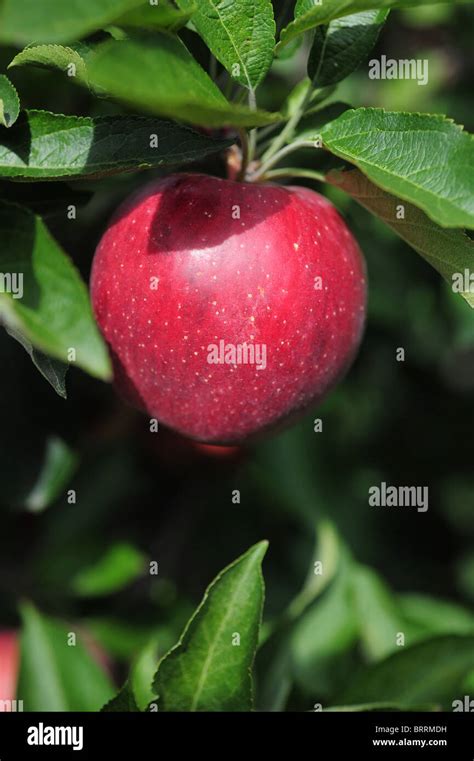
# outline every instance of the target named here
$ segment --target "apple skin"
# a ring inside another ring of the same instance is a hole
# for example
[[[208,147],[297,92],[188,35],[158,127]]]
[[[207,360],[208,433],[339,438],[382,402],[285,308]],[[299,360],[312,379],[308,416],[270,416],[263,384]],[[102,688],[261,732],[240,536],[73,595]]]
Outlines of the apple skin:
[[[320,400],[347,370],[358,348],[364,324],[366,299],[365,265],[359,247],[335,208],[323,197],[307,188],[237,182],[198,174],[175,174],[147,185],[120,206],[96,249],[91,276],[91,297],[96,319],[112,353],[116,388],[131,403],[178,432],[205,443],[235,444],[290,420]],[[266,368],[252,364],[208,364],[209,348],[223,340],[226,345],[250,344],[266,346]]]
[[[4,630],[0,632],[0,712],[5,705],[2,701],[13,701],[16,696],[16,692],[20,658],[20,649],[18,636],[15,630]]]

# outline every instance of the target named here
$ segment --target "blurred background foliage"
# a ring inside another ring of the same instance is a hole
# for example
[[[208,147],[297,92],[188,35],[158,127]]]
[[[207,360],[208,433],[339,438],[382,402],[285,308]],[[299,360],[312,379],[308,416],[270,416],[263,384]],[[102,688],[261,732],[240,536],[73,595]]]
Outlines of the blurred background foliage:
[[[393,631],[404,632],[407,645],[434,634],[474,632],[474,474],[472,466],[472,425],[474,417],[474,319],[468,306],[453,294],[434,271],[378,221],[337,190],[324,187],[347,220],[366,255],[370,285],[367,329],[359,356],[347,377],[318,410],[289,430],[238,450],[204,448],[163,429],[150,434],[148,419],[125,406],[110,387],[73,368],[68,375],[68,400],[60,399],[38,373],[21,346],[1,331],[1,436],[0,627],[20,628],[20,608],[25,622],[20,692],[28,708],[45,706],[49,692],[34,690],[53,667],[70,676],[64,707],[89,707],[108,697],[110,688],[97,660],[119,686],[131,668],[143,706],[147,704],[150,677],[158,655],[173,645],[211,578],[251,544],[266,537],[271,543],[263,568],[266,582],[265,641],[256,663],[259,707],[310,711],[315,703],[334,704],[362,665],[379,660],[396,648]],[[445,113],[474,132],[472,97],[474,19],[470,9],[445,5],[392,13],[371,56],[428,58],[431,78],[425,88],[412,81],[370,81],[365,64],[339,86],[336,98],[353,104]],[[93,182],[23,185],[1,183],[2,192],[40,210],[52,231],[87,279],[95,246],[116,203],[148,177],[132,174]],[[118,106],[96,99],[54,72],[21,67],[10,72],[25,106],[77,114],[121,112]],[[258,97],[262,107],[279,109],[290,88],[303,77],[307,52],[301,48],[275,64]],[[429,486],[430,504],[426,514],[405,508],[377,508],[368,506],[368,488],[380,483]],[[94,660],[55,662],[54,647],[35,657],[31,642],[46,642],[67,632],[77,632]],[[207,52],[197,36],[185,29],[186,42],[205,66]],[[92,699],[69,687],[75,676],[89,683]],[[194,169],[224,174],[219,158]],[[324,558],[325,582],[313,575],[313,561]],[[67,220],[66,206],[78,202],[77,220]],[[0,63],[4,70],[15,51],[3,48]],[[149,575],[149,560],[159,563],[159,575]],[[405,348],[406,362],[396,362],[396,348]],[[323,420],[323,432],[313,431],[315,416]],[[240,489],[241,504],[232,504],[233,489]],[[69,490],[76,490],[76,503],[68,501]]]

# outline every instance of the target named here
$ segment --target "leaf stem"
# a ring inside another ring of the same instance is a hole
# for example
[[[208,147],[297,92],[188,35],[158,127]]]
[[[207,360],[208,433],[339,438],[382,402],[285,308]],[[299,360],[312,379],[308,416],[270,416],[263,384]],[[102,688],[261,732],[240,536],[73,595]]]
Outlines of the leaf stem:
[[[312,81],[308,81],[305,94],[300,103],[286,125],[270,146],[268,150],[262,155],[262,161],[266,162],[279,152],[280,150],[291,137],[294,132],[294,130],[300,120],[313,93]]]
[[[248,165],[253,161],[255,155],[257,143],[257,129],[253,129],[250,131],[249,140],[248,151],[247,164],[244,170],[246,170]],[[257,106],[255,91],[250,88],[248,97],[249,107],[252,110],[256,110]],[[245,178],[245,171],[244,176]]]
[[[282,178],[286,178],[297,177],[311,179],[322,182],[326,182],[326,177],[321,173],[314,170],[304,169],[293,167],[284,167],[284,168],[267,171],[260,179],[262,180]]]
[[[285,146],[275,153],[274,153],[263,162],[257,171],[253,173],[249,179],[253,181],[259,180],[263,175],[267,175],[268,170],[280,162],[282,158],[291,153],[302,148],[315,148],[315,141],[301,140]]]

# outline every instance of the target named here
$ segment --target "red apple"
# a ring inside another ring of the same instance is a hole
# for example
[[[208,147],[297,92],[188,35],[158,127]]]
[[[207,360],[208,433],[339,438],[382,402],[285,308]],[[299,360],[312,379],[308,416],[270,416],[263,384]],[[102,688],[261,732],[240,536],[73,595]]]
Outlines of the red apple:
[[[173,429],[197,440],[214,443],[234,443],[288,420],[320,400],[347,369],[358,347],[364,323],[366,290],[364,262],[359,247],[335,208],[322,196],[306,188],[236,182],[203,175],[177,174],[149,184],[122,204],[97,247],[91,277],[92,302],[98,324],[111,349],[117,388],[127,399]]]

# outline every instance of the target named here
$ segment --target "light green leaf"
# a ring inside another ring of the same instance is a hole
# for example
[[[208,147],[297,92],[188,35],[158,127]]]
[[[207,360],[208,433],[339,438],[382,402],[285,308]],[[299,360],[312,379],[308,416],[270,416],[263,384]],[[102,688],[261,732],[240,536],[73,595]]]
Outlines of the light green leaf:
[[[425,703],[439,703],[446,709],[450,709],[452,700],[461,696],[462,683],[467,673],[474,668],[474,636],[442,636],[406,648],[402,648],[383,661],[369,667],[359,674],[338,698],[337,703],[342,705],[349,704],[380,702],[398,703],[408,708]]]
[[[111,23],[125,13],[148,3],[148,0],[66,0],[22,0],[20,4],[17,0],[0,0],[0,43],[20,46],[32,43],[68,43],[92,33]]]
[[[286,119],[290,118],[303,104],[310,86],[309,78],[305,78],[298,82],[288,95],[281,108],[281,115]]]
[[[370,568],[359,566],[354,569],[353,582],[355,608],[358,621],[359,633],[366,656],[371,660],[378,660],[384,657],[397,648],[397,634],[403,630],[402,618],[395,599],[385,582]]]
[[[389,11],[380,10],[372,10],[351,15],[332,21],[327,27],[320,26],[316,30],[308,62],[308,74],[314,85],[318,88],[335,84],[342,80],[355,70],[366,57],[375,44]]]
[[[20,103],[17,91],[14,86],[5,75],[0,75],[0,124],[7,128],[12,126],[18,117],[20,109]]]
[[[426,634],[463,634],[474,633],[474,613],[457,604],[440,599],[413,593],[408,593],[398,596],[398,603],[400,611],[404,618]]]
[[[343,550],[340,539],[332,523],[323,519],[318,526],[313,558],[310,563],[307,577],[300,591],[293,599],[284,613],[277,620],[266,625],[261,636],[257,663],[258,675],[258,709],[266,711],[283,711],[294,681],[294,667],[291,640],[294,626],[298,628],[298,623],[305,618],[306,612],[315,610],[314,600],[323,594],[327,586],[331,584],[341,562]],[[312,613],[308,612],[310,618]]]
[[[53,436],[48,439],[46,448],[45,459],[37,481],[25,500],[25,507],[32,512],[40,512],[50,505],[61,493],[69,482],[78,464],[78,456],[70,449],[66,443],[57,437]]]
[[[87,290],[75,267],[53,238],[40,218],[25,208],[0,202],[0,236],[2,243],[0,250],[0,272],[2,276],[2,288],[0,292],[0,317],[8,328],[21,333],[29,342],[42,351],[64,362],[70,361],[74,349],[76,363],[92,375],[105,380],[110,378],[111,370],[107,350],[93,319]]]
[[[198,133],[187,127],[142,116],[119,116],[99,118],[68,116],[41,111],[23,112],[15,126],[0,136],[0,177],[26,180],[97,177],[128,171],[193,161],[228,147],[232,141],[215,139]]]
[[[30,45],[15,56],[7,68],[26,65],[32,65],[59,71],[70,77],[72,81],[88,86],[87,64],[94,52],[93,47],[80,42],[69,46],[57,45]]]
[[[474,138],[444,116],[397,112],[387,112],[382,109],[362,108],[349,110],[323,128],[321,135],[325,146],[336,155],[354,164],[373,182],[385,190],[423,209],[429,217],[444,227],[474,227]]]
[[[345,191],[354,198],[363,206],[382,220],[438,271],[452,289],[456,282],[461,283],[458,290],[459,294],[474,308],[474,293],[468,289],[464,290],[464,270],[472,270],[474,266],[474,242],[461,230],[448,230],[435,224],[419,209],[407,203],[401,204],[400,200],[379,189],[357,170],[343,172],[332,171],[326,179]],[[403,212],[404,218],[399,218]]]
[[[189,52],[180,39],[165,33],[157,33],[153,35],[145,35],[121,41],[109,41],[98,47],[89,69],[89,80],[95,88],[99,87],[110,96],[126,103],[135,108],[151,113],[207,127],[232,126],[259,126],[275,122],[281,118],[279,114],[272,114],[229,103],[214,83]]]
[[[111,594],[121,589],[143,574],[146,563],[146,559],[144,555],[131,545],[126,543],[118,543],[108,549],[95,565],[84,569],[73,579],[72,586],[77,595],[87,597],[93,597]]]
[[[213,54],[223,65],[235,80],[252,92],[265,76],[272,63],[275,44],[275,24],[271,0],[200,0],[196,11],[192,17],[192,23]]]
[[[80,633],[70,625],[66,628],[63,624],[40,614],[30,603],[24,603],[21,609],[23,624],[21,638],[21,663],[18,694],[24,702],[24,711],[98,711],[112,696],[114,691],[108,678],[91,657],[82,643]],[[76,645],[70,645],[70,633],[76,634]]]
[[[160,0],[154,5],[147,0],[142,6],[126,13],[114,22],[121,27],[135,27],[149,29],[165,29],[176,30],[185,25],[196,8],[196,4],[192,1],[186,0],[185,4],[182,0],[178,1],[178,7],[170,0]]]
[[[208,588],[200,605],[189,622],[179,642],[160,662],[154,682],[154,688],[158,697],[159,711],[251,711],[253,701],[252,678],[251,671],[257,645],[262,611],[264,591],[261,563],[267,548],[267,542],[259,542],[220,573]],[[240,644],[235,643],[237,636]]]
[[[341,658],[355,643],[357,638],[357,620],[354,609],[352,583],[352,564],[350,558],[345,553],[341,560],[337,575],[325,593],[306,609],[304,613],[295,623],[292,630],[290,648],[293,675],[298,684],[311,693],[317,688],[319,694],[329,693],[333,688],[338,664],[342,663]],[[342,674],[337,674],[339,680]]]
[[[66,376],[69,366],[50,357],[35,348],[29,340],[18,331],[5,325],[6,332],[17,341],[20,343],[30,356],[33,363],[46,380],[50,383],[58,395],[65,399],[67,398],[66,387]]]
[[[158,657],[158,637],[154,636],[147,644],[138,655],[132,664],[130,680],[137,705],[143,712],[156,697],[152,686],[157,667]]]
[[[321,24],[327,24],[335,19],[367,10],[401,8],[426,4],[432,4],[438,2],[446,2],[446,0],[333,0],[321,2],[317,0],[297,0],[295,11],[295,19],[282,31],[277,50],[301,34]],[[471,0],[451,0],[451,2],[471,2]]]

